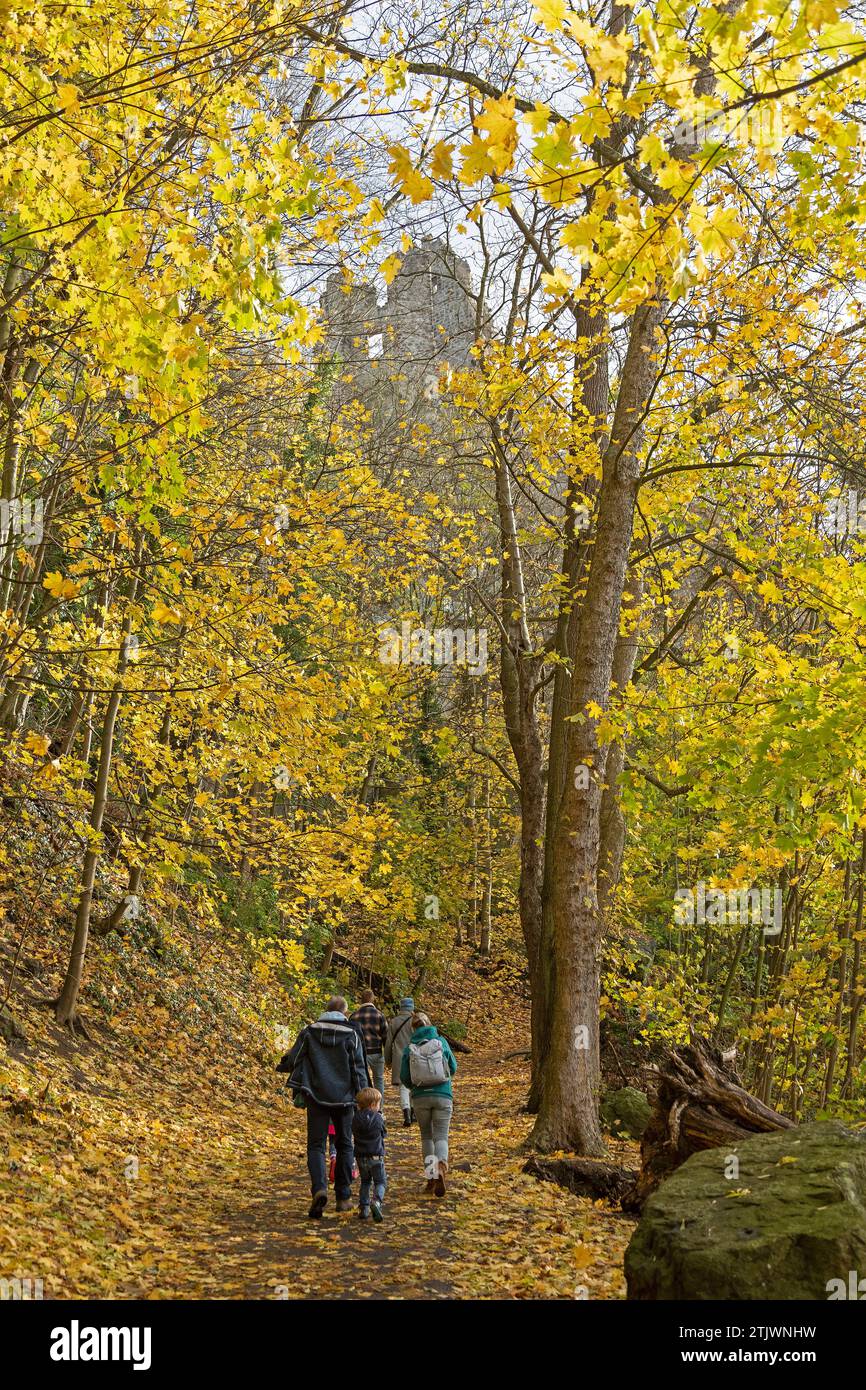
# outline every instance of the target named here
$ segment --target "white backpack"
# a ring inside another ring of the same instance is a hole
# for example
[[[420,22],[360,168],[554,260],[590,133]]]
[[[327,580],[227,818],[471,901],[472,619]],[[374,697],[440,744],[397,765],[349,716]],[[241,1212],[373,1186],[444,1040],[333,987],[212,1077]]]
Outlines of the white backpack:
[[[409,1069],[412,1085],[421,1088],[431,1087],[450,1081],[451,1074],[441,1038],[436,1037],[417,1044],[409,1043]]]

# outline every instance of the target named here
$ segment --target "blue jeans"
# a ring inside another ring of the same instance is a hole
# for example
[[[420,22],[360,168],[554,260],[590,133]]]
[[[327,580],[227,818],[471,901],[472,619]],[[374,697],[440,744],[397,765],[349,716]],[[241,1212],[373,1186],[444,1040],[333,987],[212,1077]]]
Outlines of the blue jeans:
[[[374,1198],[379,1204],[383,1201],[387,1185],[384,1158],[366,1155],[357,1155],[357,1161],[360,1177],[359,1204],[361,1208],[369,1206],[371,1187],[373,1191]]]
[[[329,1122],[333,1122],[336,1134],[337,1155],[334,1187],[337,1199],[344,1200],[350,1198],[354,1151],[352,1128],[353,1106],[324,1107],[320,1105],[308,1097],[306,1109],[307,1119],[307,1159],[312,1193],[328,1190],[326,1153]]]
[[[367,1056],[368,1067],[373,1079],[372,1082],[373,1087],[379,1091],[382,1096],[382,1110],[384,1110],[385,1091],[384,1078],[384,1055],[381,1053],[369,1053],[368,1051]]]

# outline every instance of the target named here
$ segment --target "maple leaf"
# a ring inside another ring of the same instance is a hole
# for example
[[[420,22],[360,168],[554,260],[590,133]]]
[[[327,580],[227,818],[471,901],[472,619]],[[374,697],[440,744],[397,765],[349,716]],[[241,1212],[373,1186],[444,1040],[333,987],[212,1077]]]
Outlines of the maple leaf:
[[[543,24],[545,28],[553,33],[561,29],[568,11],[566,0],[536,0],[533,11],[533,19]]]
[[[81,588],[80,584],[63,576],[60,572],[54,571],[45,576],[42,586],[54,597],[63,600],[68,600],[77,596]]]
[[[553,273],[544,272],[541,278],[547,293],[555,297],[559,297],[570,294],[574,285],[574,279],[564,268],[558,267]]]
[[[471,184],[481,181],[484,177],[496,173],[496,167],[488,143],[475,135],[470,143],[462,146],[460,152],[463,157],[459,175],[460,181],[465,184]]]
[[[411,199],[413,204],[418,204],[429,199],[433,192],[433,185],[430,179],[414,166],[410,152],[402,145],[391,145],[388,150],[390,157],[389,172],[394,176],[394,180],[402,193]]]
[[[391,284],[395,278],[401,266],[402,262],[401,258],[395,254],[391,254],[380,264],[380,271],[387,284]]]
[[[180,623],[183,619],[177,610],[170,607],[160,598],[153,607],[151,615],[154,621],[162,625],[170,623]]]
[[[510,95],[499,98],[487,98],[481,115],[476,118],[476,127],[488,133],[488,151],[493,170],[498,174],[502,174],[511,166],[518,141],[518,131],[515,116],[515,98]]]
[[[71,84],[59,84],[56,89],[57,95],[61,108],[65,114],[76,114],[80,109],[80,97],[77,88]]]
[[[24,747],[40,756],[44,756],[48,752],[51,741],[47,736],[31,731],[26,736],[24,740]]]
[[[451,178],[453,174],[453,158],[454,146],[443,141],[439,141],[433,148],[431,162],[431,171],[435,177],[446,180]]]

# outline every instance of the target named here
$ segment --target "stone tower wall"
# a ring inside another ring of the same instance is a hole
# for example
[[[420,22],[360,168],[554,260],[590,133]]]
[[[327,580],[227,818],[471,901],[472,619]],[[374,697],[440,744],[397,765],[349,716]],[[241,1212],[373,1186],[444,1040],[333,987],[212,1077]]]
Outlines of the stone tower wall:
[[[386,303],[379,306],[374,286],[362,282],[346,292],[339,272],[329,277],[321,305],[326,322],[326,351],[338,356],[352,382],[342,384],[339,394],[343,399],[363,398],[375,387],[388,383],[401,408],[433,398],[440,373],[445,364],[456,370],[466,366],[475,336],[475,306],[472,298],[469,266],[439,241],[426,237],[420,246],[409,251],[388,291]],[[369,341],[381,334],[381,356],[370,357]]]

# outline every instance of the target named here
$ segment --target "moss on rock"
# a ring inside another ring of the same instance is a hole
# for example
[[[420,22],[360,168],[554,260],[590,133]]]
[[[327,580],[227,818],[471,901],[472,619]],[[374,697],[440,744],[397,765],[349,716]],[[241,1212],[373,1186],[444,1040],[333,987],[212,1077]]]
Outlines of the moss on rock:
[[[650,1198],[626,1253],[625,1264],[629,1299],[827,1300],[829,1280],[848,1280],[850,1270],[866,1274],[866,1140],[835,1122],[821,1122],[694,1154]]]

